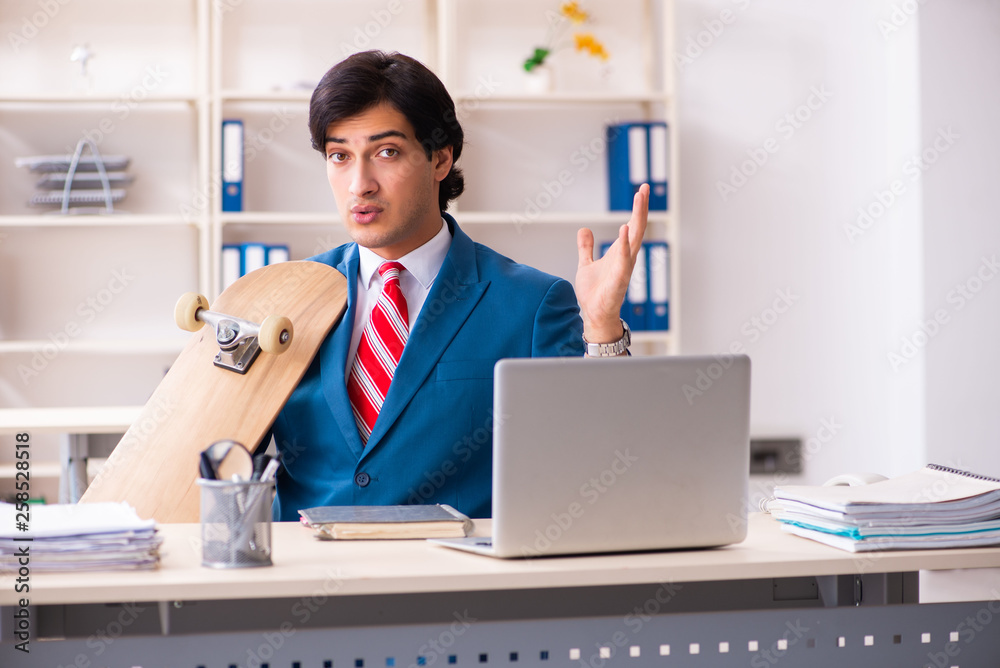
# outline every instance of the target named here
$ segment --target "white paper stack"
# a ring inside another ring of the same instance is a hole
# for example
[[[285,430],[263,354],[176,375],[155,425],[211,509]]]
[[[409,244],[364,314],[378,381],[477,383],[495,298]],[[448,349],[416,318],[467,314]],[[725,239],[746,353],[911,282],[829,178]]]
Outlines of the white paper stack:
[[[924,468],[899,477],[871,484],[847,487],[777,486],[767,509],[781,522],[785,531],[852,552],[1000,545],[1000,479],[931,464]]]
[[[151,569],[158,567],[161,538],[157,534],[155,520],[141,520],[132,507],[124,503],[92,503],[82,504],[28,505],[29,520],[25,531],[23,512],[19,513],[13,504],[1,503],[0,508],[0,571],[17,571],[24,563],[26,549],[28,566],[32,572],[59,571]]]

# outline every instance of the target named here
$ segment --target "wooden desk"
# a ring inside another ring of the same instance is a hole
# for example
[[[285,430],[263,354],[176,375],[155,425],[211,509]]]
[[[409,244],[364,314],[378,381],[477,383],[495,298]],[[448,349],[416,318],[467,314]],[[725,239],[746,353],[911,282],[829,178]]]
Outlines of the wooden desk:
[[[607,664],[682,666],[773,666],[778,658],[781,666],[925,666],[944,656],[942,665],[979,666],[984,657],[1000,657],[1000,592],[984,592],[979,602],[921,605],[916,603],[916,571],[1000,567],[1000,548],[984,548],[854,555],[783,533],[769,516],[754,515],[746,542],[721,549],[504,561],[451,550],[419,541],[320,542],[302,525],[282,522],[273,526],[273,567],[221,571],[201,567],[199,525],[163,525],[163,561],[158,571],[127,573],[31,574],[32,660],[49,661],[32,665],[72,665],[79,654],[92,666],[251,666],[319,668],[330,660],[336,668],[401,668],[436,665],[562,668],[568,665],[602,668]],[[22,657],[11,645],[11,607],[5,607],[0,666]],[[0,606],[17,605],[12,575],[0,574]],[[488,532],[489,522],[479,522],[477,532]],[[37,643],[39,637],[66,638]]]

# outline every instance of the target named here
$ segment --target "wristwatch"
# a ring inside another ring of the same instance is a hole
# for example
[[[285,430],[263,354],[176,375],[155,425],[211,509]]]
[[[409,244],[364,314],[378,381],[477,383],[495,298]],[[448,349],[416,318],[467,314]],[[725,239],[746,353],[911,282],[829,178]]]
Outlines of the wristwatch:
[[[587,342],[585,338],[586,350],[587,355],[591,357],[615,357],[627,352],[631,342],[631,332],[626,322],[622,318],[623,335],[619,340],[609,343],[595,343]]]

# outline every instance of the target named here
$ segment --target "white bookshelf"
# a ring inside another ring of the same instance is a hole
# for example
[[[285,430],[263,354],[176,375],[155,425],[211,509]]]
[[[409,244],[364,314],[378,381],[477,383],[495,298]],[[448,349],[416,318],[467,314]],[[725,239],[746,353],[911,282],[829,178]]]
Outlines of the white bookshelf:
[[[556,82],[550,93],[528,93],[520,65],[546,31],[546,12],[560,5],[529,0],[403,0],[387,22],[385,2],[317,3],[310,0],[165,0],[158,2],[97,0],[63,4],[35,36],[8,54],[0,71],[0,218],[0,369],[7,384],[0,394],[0,409],[57,411],[66,406],[142,405],[182,346],[186,336],[172,325],[173,304],[180,294],[191,290],[218,295],[221,245],[246,241],[288,244],[295,260],[348,241],[327,183],[321,155],[311,149],[306,122],[311,88],[329,67],[350,52],[370,48],[402,51],[430,65],[453,93],[467,139],[461,163],[468,188],[452,212],[469,235],[516,259],[572,280],[576,269],[576,227],[591,226],[598,241],[612,237],[629,213],[608,211],[604,156],[589,161],[558,200],[523,224],[524,205],[567,164],[575,148],[601,137],[609,120],[665,119],[671,127],[670,212],[651,212],[647,236],[671,243],[671,332],[636,332],[639,352],[672,353],[679,351],[679,243],[677,133],[673,71],[673,0],[633,0],[626,12],[615,0],[592,0],[584,5],[596,18],[590,30],[609,46],[613,73],[604,77],[596,60],[569,50],[551,56]],[[81,136],[98,137],[101,153],[129,155],[135,181],[113,215],[52,216],[27,205],[37,176],[13,165],[16,156],[69,153]],[[223,213],[220,205],[221,121],[241,117],[255,152],[245,169],[244,212]],[[0,22],[4,34],[18,33],[39,8],[35,0],[7,0]],[[63,333],[80,329],[35,376],[22,372]],[[72,47],[86,42],[94,52],[86,79],[68,58]],[[122,290],[112,290],[116,270],[133,277]]]
[[[222,118],[242,118],[248,138],[266,131],[271,124],[291,119],[288,128],[265,144],[245,169],[243,213],[212,212],[213,258],[224,244],[248,241],[289,244],[293,258],[305,257],[349,240],[342,230],[319,154],[311,149],[306,125],[311,86],[294,89],[302,81],[313,85],[331,65],[359,47],[359,28],[368,29],[363,47],[402,51],[423,61],[436,71],[452,93],[468,141],[460,163],[466,174],[466,191],[450,211],[471,236],[518,260],[573,281],[576,263],[576,228],[590,226],[598,241],[615,237],[617,227],[628,220],[628,212],[609,212],[603,152],[577,176],[560,201],[542,211],[525,215],[525,201],[539,195],[542,184],[554,178],[577,146],[601,138],[608,120],[666,119],[671,129],[670,212],[651,212],[647,238],[666,240],[671,245],[671,332],[644,332],[638,338],[640,352],[675,353],[679,350],[679,245],[677,136],[672,62],[673,0],[635,0],[626,13],[612,0],[584,3],[596,19],[590,30],[609,45],[613,75],[601,78],[596,59],[565,51],[554,53],[555,87],[545,94],[526,91],[521,63],[546,30],[546,11],[559,9],[528,0],[426,0],[401,3],[399,12],[375,31],[370,23],[386,6],[373,2],[353,3],[348,17],[341,13],[343,6],[322,6],[294,0],[280,4],[289,16],[308,6],[310,21],[325,28],[289,31],[287,18],[278,18],[274,39],[265,44],[250,36],[263,34],[274,18],[275,0],[244,0],[241,11],[223,12],[213,24],[213,65],[212,172],[219,170]]]

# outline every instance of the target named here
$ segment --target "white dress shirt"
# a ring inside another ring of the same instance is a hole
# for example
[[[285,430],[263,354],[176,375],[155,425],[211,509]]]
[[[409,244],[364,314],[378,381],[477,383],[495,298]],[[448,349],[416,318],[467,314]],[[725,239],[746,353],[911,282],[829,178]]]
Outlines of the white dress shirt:
[[[400,286],[407,303],[409,326],[411,331],[432,285],[450,248],[452,237],[448,226],[442,218],[442,228],[431,240],[397,260],[406,270],[400,272]],[[386,260],[370,249],[359,246],[360,261],[357,279],[357,302],[350,346],[347,357],[346,374],[349,375],[364,328],[382,291],[383,281],[377,270]]]

